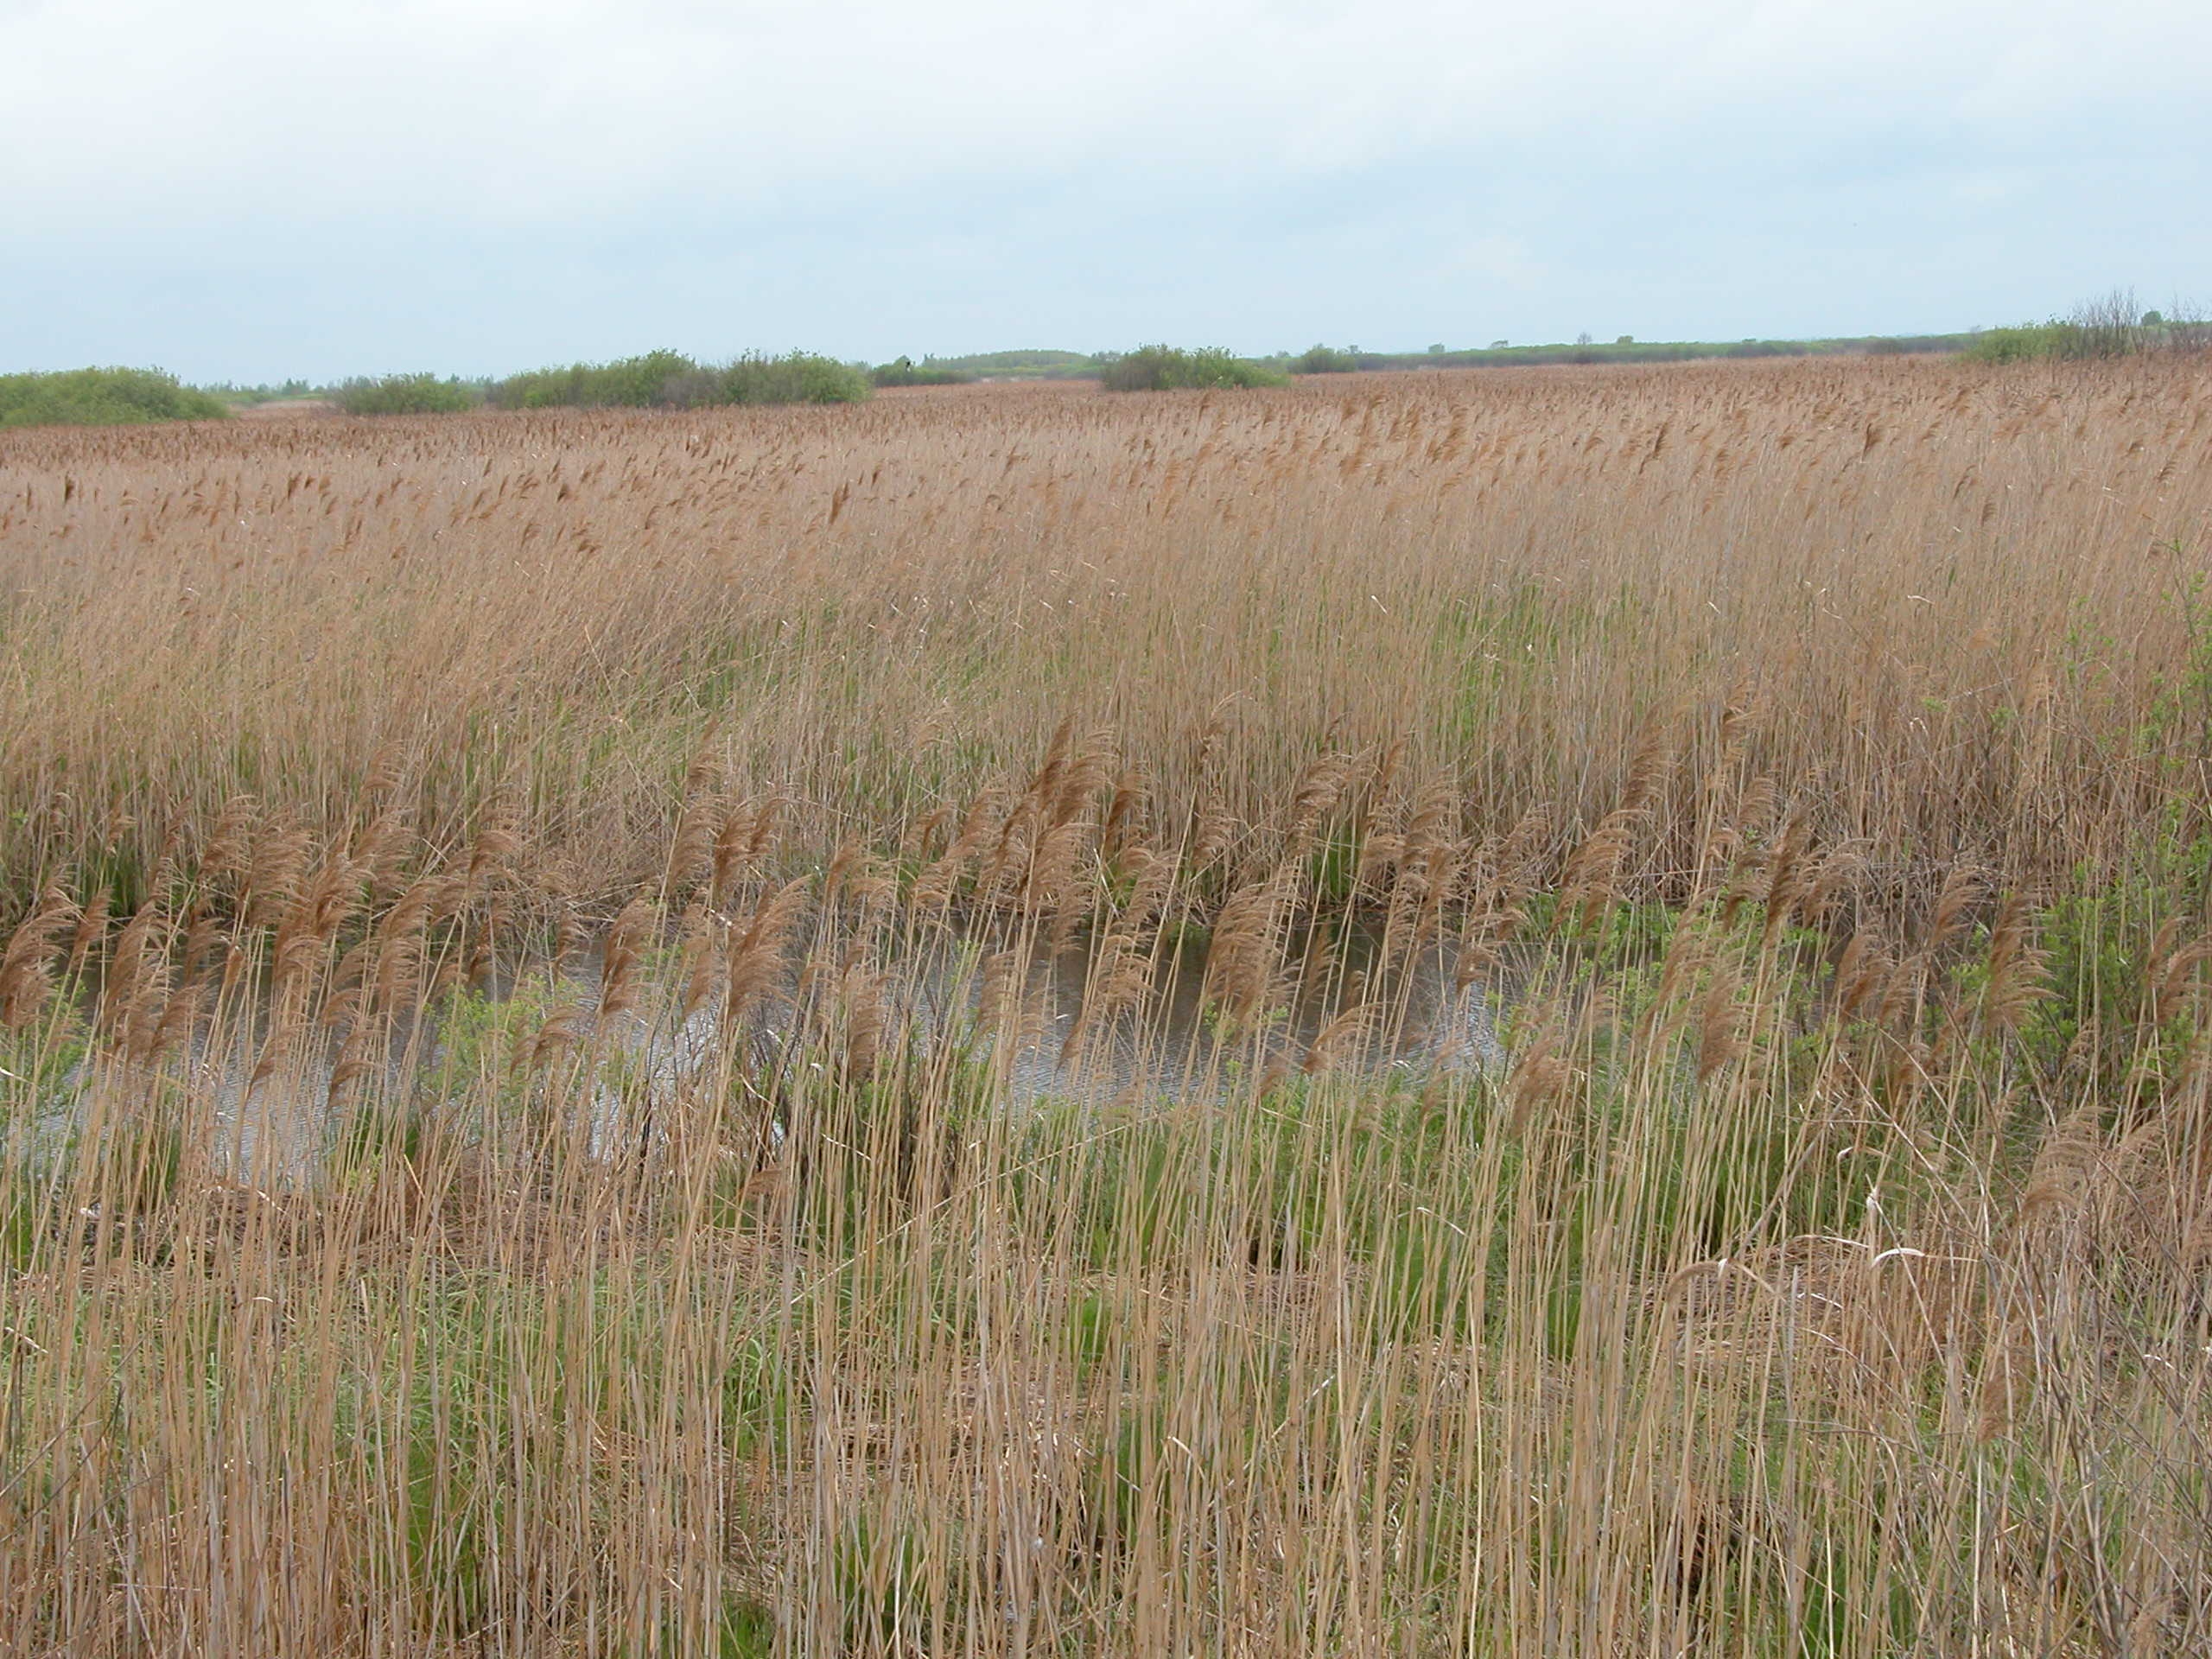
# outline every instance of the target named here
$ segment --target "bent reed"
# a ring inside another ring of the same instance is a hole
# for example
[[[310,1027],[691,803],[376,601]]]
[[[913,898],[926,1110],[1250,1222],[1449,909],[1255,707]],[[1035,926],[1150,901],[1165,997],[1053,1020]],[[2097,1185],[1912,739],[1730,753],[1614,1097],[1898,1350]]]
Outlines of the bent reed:
[[[846,410],[493,415],[10,435],[1,442],[0,892],[12,912],[0,990],[0,1642],[25,1653],[2145,1654],[2212,1643],[2212,1537],[2203,1514],[2212,1218],[2207,1049],[2212,386],[2189,360],[2006,369],[1904,360],[1382,377],[1218,397],[1026,387],[918,388]]]

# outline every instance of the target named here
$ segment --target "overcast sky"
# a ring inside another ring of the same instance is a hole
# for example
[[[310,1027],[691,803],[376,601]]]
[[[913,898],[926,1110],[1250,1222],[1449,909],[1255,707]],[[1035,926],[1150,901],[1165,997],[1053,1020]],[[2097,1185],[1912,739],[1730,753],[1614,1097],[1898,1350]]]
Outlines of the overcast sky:
[[[1944,329],[2023,320],[2122,284],[2152,304],[2212,297],[2212,3],[2194,0],[1560,0],[1551,7],[1405,0],[0,0],[0,369],[156,362],[192,379],[316,378],[423,367],[474,374],[671,346],[708,357],[798,346],[867,359],[1017,346],[1116,347],[1156,339],[1259,353],[1325,340],[1385,350],[1599,336],[1709,339]]]

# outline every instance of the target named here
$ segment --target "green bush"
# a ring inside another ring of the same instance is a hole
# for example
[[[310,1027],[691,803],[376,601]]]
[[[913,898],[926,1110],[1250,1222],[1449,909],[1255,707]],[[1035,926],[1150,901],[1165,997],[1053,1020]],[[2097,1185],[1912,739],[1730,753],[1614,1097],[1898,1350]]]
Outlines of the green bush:
[[[1066,378],[1088,377],[1095,372],[1098,363],[1090,354],[1052,349],[1017,349],[927,360],[934,367],[999,378]]]
[[[779,357],[749,354],[709,374],[719,377],[721,395],[710,401],[735,404],[824,404],[866,401],[873,389],[868,375],[861,368],[811,353],[795,352]]]
[[[1290,361],[1287,366],[1290,373],[1296,375],[1351,372],[1358,369],[1359,362],[1352,352],[1326,346],[1317,343]]]
[[[442,380],[431,372],[352,378],[337,386],[333,396],[345,413],[358,416],[406,415],[461,412],[477,407],[481,397],[476,387],[454,378]]]
[[[2116,289],[2107,295],[2078,303],[2069,315],[2043,323],[1988,330],[1976,338],[1966,353],[1971,359],[1993,364],[2044,359],[2068,360],[2108,359],[2128,356],[2171,342],[2162,316],[2155,312],[2139,314],[2132,291]]]
[[[487,394],[492,404],[501,408],[588,407],[651,407],[668,403],[671,385],[701,372],[700,365],[688,356],[670,349],[659,349],[640,355],[599,364],[579,363],[518,374],[494,384]]]
[[[878,365],[869,372],[870,381],[876,388],[969,384],[976,378],[969,373],[939,365],[926,357],[920,365],[904,355],[892,362]]]
[[[1117,391],[1250,387],[1286,385],[1287,377],[1218,347],[1185,350],[1153,344],[1128,353],[1103,359],[1102,383],[1105,390]]]
[[[219,398],[180,384],[174,377],[156,369],[89,367],[73,371],[0,375],[0,426],[16,427],[48,424],[130,424],[162,421],[225,418],[230,411]]]
[[[1995,365],[2062,356],[2061,338],[2064,325],[2054,322],[1987,329],[1977,336],[1962,354],[1970,360]]]
[[[309,399],[321,396],[321,389],[311,383],[293,378],[280,384],[264,384],[249,386],[226,381],[203,384],[199,389],[232,407],[257,407],[274,402]]]
[[[794,352],[778,358],[752,353],[724,365],[703,365],[676,351],[665,349],[603,364],[577,364],[515,375],[494,385],[487,394],[494,405],[512,410],[562,406],[694,408],[715,405],[856,402],[867,398],[872,389],[868,375],[858,368],[810,353]]]

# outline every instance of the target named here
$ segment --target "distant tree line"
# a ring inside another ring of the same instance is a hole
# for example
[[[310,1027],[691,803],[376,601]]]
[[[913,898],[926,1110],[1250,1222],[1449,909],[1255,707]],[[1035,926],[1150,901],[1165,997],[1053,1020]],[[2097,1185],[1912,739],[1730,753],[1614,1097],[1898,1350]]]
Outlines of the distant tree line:
[[[1519,346],[1497,340],[1487,346],[1454,349],[1436,344],[1420,353],[1388,353],[1317,345],[1300,353],[1260,359],[1295,376],[1348,372],[1573,365],[1668,363],[1735,358],[1770,358],[1955,352],[1966,349],[1975,337],[1967,332],[1957,334],[1799,340],[1746,339],[1738,341],[1643,341],[1624,334],[1606,344],[1584,337],[1575,341]]]
[[[954,385],[981,378],[1095,378],[1109,391],[1277,386],[1295,377],[1365,372],[1587,364],[1652,364],[1703,359],[1955,353],[1984,363],[2111,359],[2157,352],[2212,350],[2212,315],[2139,308],[2132,292],[2121,288],[2045,321],[1962,333],[1722,342],[1638,340],[1626,334],[1602,344],[1585,332],[1574,342],[1452,349],[1439,342],[1419,353],[1381,353],[1318,343],[1302,352],[1250,359],[1220,347],[1181,348],[1151,343],[1124,353],[1021,349],[944,358],[902,356],[873,367],[808,353],[751,353],[715,364],[665,349],[600,363],[579,362],[484,380],[422,372],[354,378],[327,387],[293,379],[276,385],[192,387],[159,369],[115,367],[0,374],[0,425],[105,424],[221,418],[234,407],[283,399],[326,398],[349,414],[369,416],[570,407],[691,408],[861,402],[877,388]]]

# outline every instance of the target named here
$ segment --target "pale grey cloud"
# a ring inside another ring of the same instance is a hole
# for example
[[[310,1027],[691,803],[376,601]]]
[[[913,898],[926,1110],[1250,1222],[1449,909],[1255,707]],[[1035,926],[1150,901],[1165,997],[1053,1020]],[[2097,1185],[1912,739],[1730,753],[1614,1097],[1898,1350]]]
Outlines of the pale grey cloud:
[[[667,340],[698,349],[806,342],[855,355],[1051,340],[1081,346],[1203,334],[1254,350],[1325,335],[1376,345],[1568,333],[1585,322],[1643,334],[1925,326],[2001,320],[2113,281],[2212,289],[2202,200],[2211,135],[2198,79],[2212,54],[2212,8],[2169,0],[1860,0],[1475,6],[1419,0],[1082,0],[690,3],[688,0],[50,1],[0,6],[0,363],[157,356],[188,373],[317,373],[429,360],[474,369]]]

